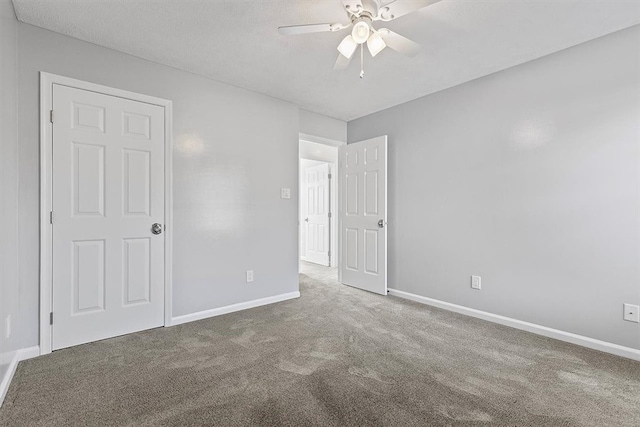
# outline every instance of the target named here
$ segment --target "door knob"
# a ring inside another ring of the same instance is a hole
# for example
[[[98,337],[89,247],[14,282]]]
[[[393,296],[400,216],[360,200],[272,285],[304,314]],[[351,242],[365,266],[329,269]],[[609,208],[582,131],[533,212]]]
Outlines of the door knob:
[[[384,228],[385,224],[384,220],[382,219],[381,218],[378,222],[378,227],[380,228]]]
[[[309,222],[309,218],[305,218],[305,222]]]
[[[154,223],[152,226],[151,230],[153,234],[158,235],[162,233],[162,225],[158,223]]]

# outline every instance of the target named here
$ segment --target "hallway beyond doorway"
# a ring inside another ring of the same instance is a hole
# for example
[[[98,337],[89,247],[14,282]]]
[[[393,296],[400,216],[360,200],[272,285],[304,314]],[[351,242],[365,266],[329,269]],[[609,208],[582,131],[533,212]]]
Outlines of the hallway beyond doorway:
[[[334,285],[340,284],[338,280],[338,267],[328,267],[301,260],[300,263],[300,274],[304,275],[319,282]]]

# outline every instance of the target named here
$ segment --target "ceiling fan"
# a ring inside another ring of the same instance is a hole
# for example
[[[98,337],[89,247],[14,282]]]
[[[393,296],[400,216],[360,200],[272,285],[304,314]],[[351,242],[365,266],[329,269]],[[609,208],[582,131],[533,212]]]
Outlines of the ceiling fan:
[[[372,22],[379,21],[388,22],[434,3],[439,0],[395,0],[383,5],[384,0],[341,0],[350,22],[346,23],[334,23],[285,26],[277,28],[282,35],[291,35],[321,32],[335,32],[352,27],[351,33],[345,37],[338,46],[339,55],[333,67],[335,69],[345,69],[349,64],[359,45],[361,49],[361,66],[364,60],[363,54],[365,41],[370,54],[374,57],[387,47],[407,56],[414,57],[420,50],[420,45],[386,28],[375,29]],[[361,68],[360,78],[364,76],[363,66]]]

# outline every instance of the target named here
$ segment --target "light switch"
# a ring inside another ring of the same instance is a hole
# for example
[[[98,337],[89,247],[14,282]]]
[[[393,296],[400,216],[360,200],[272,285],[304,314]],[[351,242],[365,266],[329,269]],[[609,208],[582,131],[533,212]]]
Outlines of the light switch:
[[[291,197],[291,192],[290,188],[282,188],[281,191],[281,198],[284,199],[290,199]]]

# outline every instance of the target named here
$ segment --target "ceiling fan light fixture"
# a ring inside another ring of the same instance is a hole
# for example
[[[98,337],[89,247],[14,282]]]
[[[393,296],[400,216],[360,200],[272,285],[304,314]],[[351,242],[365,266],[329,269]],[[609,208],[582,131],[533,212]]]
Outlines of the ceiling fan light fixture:
[[[358,45],[355,41],[351,35],[347,35],[341,42],[338,46],[338,51],[345,57],[349,59],[352,57]]]
[[[382,38],[378,33],[374,31],[370,36],[367,41],[367,47],[373,58],[374,57],[383,50],[386,46],[386,44]]]
[[[360,48],[361,78],[363,77],[364,57],[364,43],[367,42],[367,47],[372,57],[376,57],[380,52],[387,48],[409,57],[415,57],[420,52],[420,45],[409,39],[388,29],[383,28],[379,29],[374,28],[374,22],[383,21],[389,21],[416,11],[425,7],[437,0],[341,0],[343,7],[349,21],[344,23],[339,22],[286,26],[278,28],[279,32],[284,35],[326,32],[335,32],[349,28],[351,29],[348,35],[342,39],[337,48],[339,53],[333,67],[334,70],[342,70],[347,68],[358,48]]]
[[[371,28],[368,22],[361,18],[353,23],[354,24],[351,35],[354,41],[358,44],[362,44],[366,42],[370,36]]]

